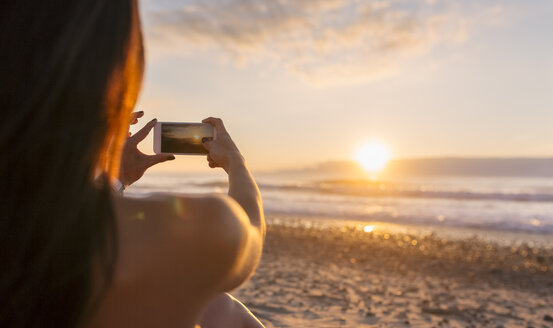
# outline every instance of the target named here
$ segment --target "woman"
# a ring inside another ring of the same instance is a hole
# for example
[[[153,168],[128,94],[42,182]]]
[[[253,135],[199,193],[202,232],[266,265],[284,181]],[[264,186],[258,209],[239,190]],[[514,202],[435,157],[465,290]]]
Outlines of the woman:
[[[205,120],[217,130],[217,139],[207,143],[209,167],[221,167],[229,174],[229,196],[194,196],[158,194],[139,199],[130,199],[118,196],[110,189],[117,176],[126,185],[139,178],[147,167],[168,159],[159,155],[148,157],[136,151],[136,144],[153,127],[153,121],[125,143],[131,114],[139,92],[143,69],[143,50],[136,0],[52,0],[46,1],[9,0],[0,2],[0,106],[3,115],[0,132],[0,210],[2,214],[0,218],[0,327],[194,327],[197,322],[203,327],[234,323],[239,326],[260,325],[241,305],[223,292],[236,287],[252,273],[260,258],[265,228],[260,195],[242,157],[219,119],[210,118]]]

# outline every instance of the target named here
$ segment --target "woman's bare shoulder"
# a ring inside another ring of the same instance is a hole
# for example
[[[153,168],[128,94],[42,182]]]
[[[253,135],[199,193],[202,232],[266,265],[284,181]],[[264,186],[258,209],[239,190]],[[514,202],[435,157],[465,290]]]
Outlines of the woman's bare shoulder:
[[[224,274],[225,268],[229,270],[235,260],[236,254],[246,231],[243,210],[230,199],[223,195],[207,195],[203,196],[174,194],[152,194],[139,198],[130,198],[126,197],[118,199],[116,207],[120,239],[120,256],[127,257],[134,263],[153,261],[167,261],[156,265],[170,265],[177,268],[180,263],[185,264],[188,277],[193,275],[194,268],[198,268],[202,277],[209,277],[209,273]],[[188,262],[195,262],[193,268]],[[134,265],[128,266],[134,270]],[[214,275],[211,279],[218,279]]]
[[[195,298],[210,297],[223,290],[228,276],[239,256],[241,246],[247,238],[247,229],[241,221],[239,210],[234,207],[233,203],[222,196],[195,196],[160,194],[154,194],[139,198],[120,198],[115,201],[119,232],[119,243],[117,267],[114,282],[124,288],[140,288],[152,299],[163,299],[170,302],[186,303],[185,298],[193,294]],[[166,295],[173,295],[178,299],[168,299]]]
[[[247,216],[238,204],[226,196],[195,196],[164,194],[150,194],[138,198],[128,197],[115,197],[115,204],[119,238],[116,271],[110,287],[90,327],[117,327],[186,326],[194,323],[186,320],[196,319],[203,308],[215,295],[234,287],[245,279],[251,270],[240,270],[248,260],[250,245],[260,244],[259,234],[247,224]]]

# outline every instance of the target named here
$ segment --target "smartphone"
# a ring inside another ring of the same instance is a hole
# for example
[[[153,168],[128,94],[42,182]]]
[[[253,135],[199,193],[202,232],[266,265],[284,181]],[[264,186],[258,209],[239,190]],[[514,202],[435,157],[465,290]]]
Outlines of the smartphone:
[[[154,128],[154,152],[157,154],[194,155],[204,155],[209,152],[203,146],[202,141],[205,138],[212,141],[215,137],[215,132],[212,126],[208,124],[202,123],[168,122],[157,122]]]

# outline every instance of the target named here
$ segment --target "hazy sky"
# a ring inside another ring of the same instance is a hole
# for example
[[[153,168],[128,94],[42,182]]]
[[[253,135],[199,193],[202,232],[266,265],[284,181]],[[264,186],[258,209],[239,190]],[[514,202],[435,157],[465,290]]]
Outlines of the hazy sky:
[[[362,144],[375,139],[387,144],[393,157],[480,156],[553,156],[553,0],[476,1],[416,0],[393,1],[331,0],[226,0],[203,1],[167,0],[141,0],[147,56],[147,66],[144,89],[138,107],[147,113],[146,118],[156,117],[161,121],[198,121],[207,116],[222,117],[232,135],[254,169],[268,169],[307,165],[328,160],[351,159]],[[195,169],[204,164],[202,160],[179,157],[177,161],[166,165],[166,169],[188,168]],[[151,139],[142,148],[151,152]]]

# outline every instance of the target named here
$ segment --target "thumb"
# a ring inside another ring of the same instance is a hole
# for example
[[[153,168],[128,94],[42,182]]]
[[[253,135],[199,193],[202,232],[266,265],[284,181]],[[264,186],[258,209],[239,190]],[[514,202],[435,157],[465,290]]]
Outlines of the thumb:
[[[135,144],[138,144],[140,141],[144,140],[157,123],[157,119],[154,119],[149,122],[137,132],[131,138]]]
[[[211,147],[211,142],[213,141],[209,140],[202,140],[202,144],[205,149],[209,151]]]
[[[156,155],[151,155],[147,157],[147,161],[145,161],[147,168],[166,161],[174,160],[175,158],[175,156],[173,155],[161,154],[154,154]]]

